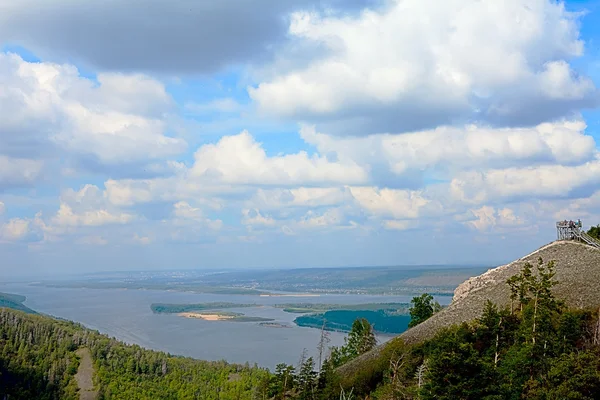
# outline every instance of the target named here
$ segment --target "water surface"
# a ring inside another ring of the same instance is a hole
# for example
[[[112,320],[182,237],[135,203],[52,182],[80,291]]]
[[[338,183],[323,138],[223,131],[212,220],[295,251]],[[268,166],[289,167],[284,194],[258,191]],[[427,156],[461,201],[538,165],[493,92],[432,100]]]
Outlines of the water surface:
[[[224,360],[236,363],[248,362],[273,369],[277,363],[297,364],[304,348],[315,357],[320,334],[318,329],[297,327],[292,323],[297,314],[287,313],[271,305],[286,303],[318,303],[347,304],[409,302],[410,296],[334,295],[323,295],[316,297],[265,297],[246,295],[199,294],[167,291],[113,289],[50,288],[17,284],[0,284],[0,291],[26,295],[25,305],[39,312],[79,322],[86,326],[128,343],[140,345],[144,347],[205,360]],[[227,310],[243,313],[247,315],[272,318],[277,322],[291,327],[281,328],[266,327],[254,322],[207,321],[180,317],[173,314],[154,314],[150,308],[151,303],[187,303],[228,302],[250,304],[257,304],[257,307]],[[330,332],[331,345],[341,346],[345,334],[336,332]],[[379,343],[388,340],[390,336],[378,336]],[[448,303],[449,297],[440,297],[438,301]]]

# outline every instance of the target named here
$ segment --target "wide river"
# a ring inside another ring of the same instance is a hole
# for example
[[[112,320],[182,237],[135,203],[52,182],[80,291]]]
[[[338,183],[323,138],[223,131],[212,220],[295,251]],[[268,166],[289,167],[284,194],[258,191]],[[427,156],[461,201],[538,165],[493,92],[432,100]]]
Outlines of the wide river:
[[[320,334],[318,329],[297,327],[292,321],[299,315],[288,313],[271,305],[287,303],[315,303],[348,304],[410,302],[410,296],[322,295],[315,297],[266,297],[243,295],[198,294],[169,291],[111,289],[84,289],[50,288],[17,284],[0,284],[0,291],[24,295],[27,299],[25,305],[39,312],[79,322],[86,326],[128,343],[176,354],[207,360],[224,360],[235,363],[249,363],[273,369],[280,362],[297,365],[304,348],[310,355],[315,356]],[[247,315],[272,318],[277,322],[291,327],[285,328],[266,327],[254,322],[208,321],[184,318],[176,315],[154,314],[149,305],[159,302],[166,303],[190,303],[223,302],[257,304],[257,307],[228,310],[241,312]],[[329,345],[342,345],[345,334],[331,331]],[[447,304],[451,297],[438,297],[438,302]],[[390,339],[386,336],[377,336],[380,343]]]

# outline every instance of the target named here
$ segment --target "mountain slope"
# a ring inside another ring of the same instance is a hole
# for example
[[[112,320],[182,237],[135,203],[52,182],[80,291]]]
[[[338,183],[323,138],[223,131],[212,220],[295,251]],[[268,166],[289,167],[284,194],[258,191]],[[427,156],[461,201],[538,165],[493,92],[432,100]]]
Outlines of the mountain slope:
[[[420,342],[432,338],[441,328],[473,320],[481,315],[487,299],[501,306],[510,305],[510,293],[506,280],[520,271],[522,266],[528,262],[535,265],[540,257],[545,261],[555,260],[556,264],[556,279],[560,282],[553,290],[557,297],[565,300],[568,306],[574,308],[600,307],[600,250],[580,243],[569,241],[555,241],[513,262],[490,270],[479,276],[471,278],[460,285],[455,291],[452,304],[426,321],[407,331],[385,344],[339,368],[338,372],[342,375],[352,374],[366,361],[376,359],[384,348],[401,339],[407,344]]]

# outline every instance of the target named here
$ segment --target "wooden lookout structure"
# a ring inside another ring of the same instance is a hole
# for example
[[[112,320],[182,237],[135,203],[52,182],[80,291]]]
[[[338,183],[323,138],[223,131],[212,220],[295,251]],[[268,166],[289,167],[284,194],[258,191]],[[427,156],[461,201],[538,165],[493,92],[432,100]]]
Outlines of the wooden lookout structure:
[[[574,240],[582,242],[600,249],[600,241],[592,237],[585,232],[582,228],[582,224],[581,220],[575,221],[570,221],[564,220],[556,223],[557,232],[557,236],[558,240]]]

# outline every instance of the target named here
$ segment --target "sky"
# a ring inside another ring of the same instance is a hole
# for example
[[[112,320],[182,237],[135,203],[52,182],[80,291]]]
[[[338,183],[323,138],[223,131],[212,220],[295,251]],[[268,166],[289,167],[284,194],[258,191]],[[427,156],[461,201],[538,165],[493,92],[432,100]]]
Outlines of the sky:
[[[0,277],[114,270],[204,268],[269,268],[429,264],[492,264],[516,259],[555,239],[555,221],[580,218],[586,227],[600,223],[600,1],[508,0],[268,0],[86,1],[0,0]]]

